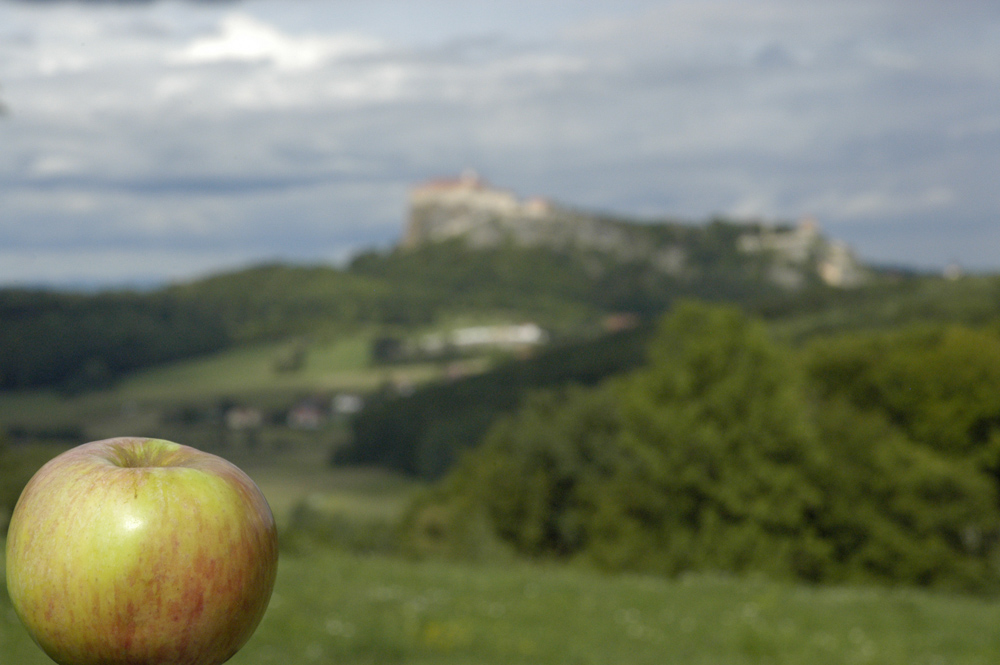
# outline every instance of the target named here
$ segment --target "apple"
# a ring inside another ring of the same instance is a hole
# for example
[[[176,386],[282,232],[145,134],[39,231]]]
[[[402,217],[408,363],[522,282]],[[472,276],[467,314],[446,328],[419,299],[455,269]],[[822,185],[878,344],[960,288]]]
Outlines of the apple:
[[[278,554],[276,528],[269,504],[253,481],[236,466],[217,456],[165,440],[123,437],[88,443],[65,452],[42,467],[23,490],[10,520],[6,548],[7,586],[15,611],[35,641],[51,658],[62,665],[216,665],[227,661],[246,643],[264,615],[276,577]]]

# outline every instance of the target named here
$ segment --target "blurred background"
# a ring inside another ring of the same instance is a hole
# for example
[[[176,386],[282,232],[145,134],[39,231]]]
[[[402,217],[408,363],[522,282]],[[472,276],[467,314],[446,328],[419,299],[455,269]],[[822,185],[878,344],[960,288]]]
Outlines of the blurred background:
[[[27,479],[51,456],[86,441],[126,435],[163,437],[223,455],[245,468],[267,494],[280,525],[283,556],[276,595],[258,634],[232,662],[405,663],[983,663],[1000,658],[1000,485],[1000,198],[992,175],[1000,168],[1000,10],[989,3],[604,0],[482,0],[0,1],[0,530]],[[4,593],[0,595],[0,664],[47,662],[17,622]]]

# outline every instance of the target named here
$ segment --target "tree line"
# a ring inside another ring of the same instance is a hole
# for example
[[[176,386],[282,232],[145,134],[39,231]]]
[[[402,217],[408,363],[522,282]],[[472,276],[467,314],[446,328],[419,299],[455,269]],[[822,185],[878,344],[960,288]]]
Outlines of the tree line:
[[[122,374],[155,364],[168,362],[222,348],[229,340],[213,312],[192,301],[168,292],[149,294],[118,292],[91,295],[16,289],[0,290],[0,391],[43,386],[59,386],[71,392],[102,387]]]

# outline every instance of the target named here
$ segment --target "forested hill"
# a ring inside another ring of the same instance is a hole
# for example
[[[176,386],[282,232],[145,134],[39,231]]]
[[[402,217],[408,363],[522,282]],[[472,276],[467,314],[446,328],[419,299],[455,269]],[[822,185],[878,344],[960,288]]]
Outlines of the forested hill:
[[[360,254],[347,267],[266,265],[148,292],[113,291],[85,294],[17,289],[0,290],[0,391],[46,386],[77,390],[101,386],[131,371],[237,345],[310,334],[331,335],[364,327],[404,331],[455,316],[502,316],[533,321],[555,333],[570,335],[612,313],[626,312],[650,318],[666,310],[679,297],[732,302],[764,316],[809,313],[816,325],[844,325],[844,317],[828,312],[849,311],[849,317],[924,316],[941,309],[964,309],[944,315],[952,318],[995,309],[994,282],[980,280],[970,292],[969,280],[948,283],[916,278],[889,280],[875,276],[860,287],[845,289],[826,286],[816,273],[805,271],[795,284],[775,280],[776,268],[795,268],[778,250],[746,251],[748,229],[758,234],[770,230],[717,220],[700,226],[652,228],[648,233],[666,238],[672,247],[683,241],[684,262],[681,270],[660,251],[628,257],[583,247],[527,247],[507,242],[473,250],[460,237],[407,249]],[[892,312],[883,312],[885,300],[898,296],[911,299]]]

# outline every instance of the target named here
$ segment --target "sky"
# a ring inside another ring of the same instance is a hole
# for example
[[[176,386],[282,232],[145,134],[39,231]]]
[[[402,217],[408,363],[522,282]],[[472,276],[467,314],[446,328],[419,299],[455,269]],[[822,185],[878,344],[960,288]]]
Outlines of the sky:
[[[359,251],[392,246],[402,234],[410,186],[472,168],[488,181],[523,197],[542,196],[574,208],[650,220],[670,218],[697,223],[717,215],[782,224],[812,215],[830,237],[845,241],[868,263],[938,270],[953,263],[969,271],[1000,271],[1000,3],[983,1],[853,0],[279,0],[98,2],[0,0],[0,285],[111,287],[181,281],[266,261],[340,263]]]

